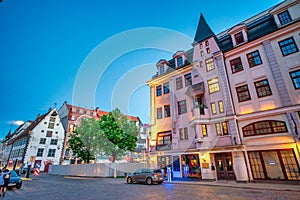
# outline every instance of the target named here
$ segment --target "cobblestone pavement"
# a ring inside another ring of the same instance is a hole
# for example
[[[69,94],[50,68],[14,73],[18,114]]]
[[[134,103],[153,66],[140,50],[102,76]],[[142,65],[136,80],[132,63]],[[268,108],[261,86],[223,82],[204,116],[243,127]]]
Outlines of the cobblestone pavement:
[[[26,199],[34,200],[37,199],[41,199],[45,200],[50,199],[97,199],[104,200],[108,199],[125,200],[141,200],[145,199],[158,200],[177,200],[193,200],[197,199],[206,200],[223,199],[228,200],[249,199],[261,199],[265,200],[269,199],[292,200],[300,199],[300,191],[294,190],[281,190],[261,188],[263,189],[253,188],[233,187],[217,185],[209,185],[185,183],[182,182],[164,183],[160,185],[152,185],[150,186],[142,184],[126,184],[124,179],[102,178],[87,178],[73,177],[53,176],[45,174],[42,174],[38,176],[24,181],[21,189],[13,189],[8,191],[5,198],[6,200],[15,199],[21,200]]]

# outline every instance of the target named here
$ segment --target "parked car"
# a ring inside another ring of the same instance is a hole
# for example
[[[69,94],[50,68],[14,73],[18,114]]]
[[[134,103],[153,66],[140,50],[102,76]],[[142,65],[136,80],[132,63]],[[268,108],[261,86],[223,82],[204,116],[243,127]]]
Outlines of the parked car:
[[[160,184],[164,181],[161,170],[160,169],[156,169],[142,168],[144,169],[139,169],[133,173],[128,175],[126,178],[126,180],[128,184],[137,183],[145,183],[149,185],[153,184],[154,183]]]
[[[16,171],[12,170],[10,172],[10,179],[8,183],[8,187],[10,188],[15,187],[18,189],[20,189],[22,185],[22,181],[18,174],[17,175]]]

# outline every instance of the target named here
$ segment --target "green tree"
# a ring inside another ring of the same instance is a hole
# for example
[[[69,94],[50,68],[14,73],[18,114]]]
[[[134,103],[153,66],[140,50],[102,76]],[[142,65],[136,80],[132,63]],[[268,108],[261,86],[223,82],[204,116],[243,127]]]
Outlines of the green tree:
[[[107,155],[112,157],[112,163],[119,159],[123,156],[129,151],[134,151],[136,146],[138,132],[138,128],[135,121],[128,120],[126,116],[121,113],[119,109],[115,109],[107,115],[103,115],[99,121],[100,127],[102,132],[105,137],[103,140],[104,144],[101,148],[101,151]]]
[[[99,147],[103,144],[102,141],[103,136],[102,135],[100,128],[99,122],[93,118],[88,118],[90,119],[83,119],[80,125],[81,126],[78,126],[73,134],[70,134],[70,137],[68,141],[68,145],[71,150],[76,154],[78,158],[82,159],[85,163],[90,163],[90,160],[94,160],[96,155],[99,151]]]

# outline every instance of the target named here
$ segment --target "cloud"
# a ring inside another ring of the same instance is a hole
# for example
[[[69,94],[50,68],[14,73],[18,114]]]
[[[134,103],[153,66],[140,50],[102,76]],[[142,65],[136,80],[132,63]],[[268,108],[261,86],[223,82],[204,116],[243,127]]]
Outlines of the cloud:
[[[25,121],[19,120],[12,120],[14,121],[9,121],[8,124],[19,126],[25,123],[23,122]]]

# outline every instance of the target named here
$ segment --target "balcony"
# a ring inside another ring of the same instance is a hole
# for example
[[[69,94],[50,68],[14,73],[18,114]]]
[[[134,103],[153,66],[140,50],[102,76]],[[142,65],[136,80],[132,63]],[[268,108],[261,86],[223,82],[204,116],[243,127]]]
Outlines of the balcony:
[[[165,145],[160,145],[156,146],[156,151],[165,151],[173,149],[172,148],[172,144],[169,144]]]
[[[195,138],[194,141],[196,145],[196,149],[210,149],[212,146],[211,147],[212,143],[212,139],[208,137],[198,137],[200,138]]]
[[[209,112],[208,108],[204,107],[205,108],[202,108],[199,106],[195,107],[192,110],[192,119],[190,120],[190,124],[191,123],[201,120],[209,119]]]

